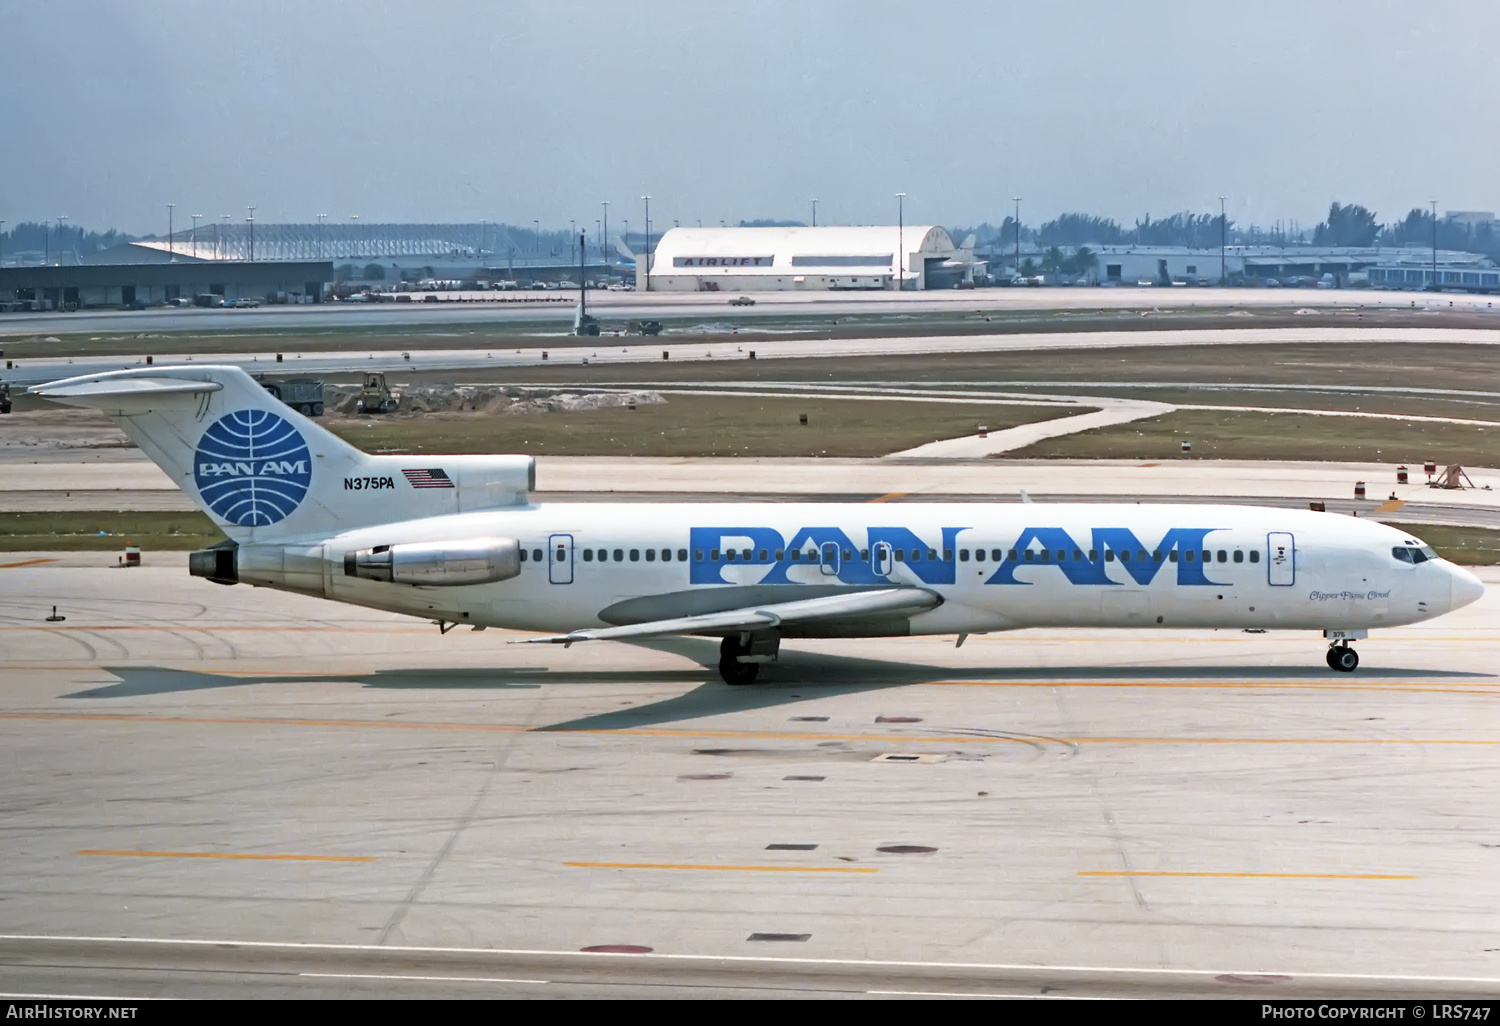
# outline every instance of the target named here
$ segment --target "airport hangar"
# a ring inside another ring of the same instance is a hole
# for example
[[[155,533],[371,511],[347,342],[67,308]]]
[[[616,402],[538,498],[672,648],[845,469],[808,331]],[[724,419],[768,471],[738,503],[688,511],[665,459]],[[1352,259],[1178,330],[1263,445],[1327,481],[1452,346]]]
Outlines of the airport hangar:
[[[648,274],[645,257],[637,256],[636,289],[667,292],[696,292],[936,289],[953,287],[972,271],[983,271],[973,258],[972,249],[958,249],[945,228],[928,225],[901,226],[674,228],[664,233],[651,254]]]
[[[229,301],[252,298],[268,302],[321,303],[325,284],[334,279],[331,261],[293,261],[253,262],[242,260],[197,260],[182,258],[175,261],[58,266],[0,267],[0,307],[14,304],[25,310],[65,310],[96,307],[151,305],[208,294],[220,296]]]

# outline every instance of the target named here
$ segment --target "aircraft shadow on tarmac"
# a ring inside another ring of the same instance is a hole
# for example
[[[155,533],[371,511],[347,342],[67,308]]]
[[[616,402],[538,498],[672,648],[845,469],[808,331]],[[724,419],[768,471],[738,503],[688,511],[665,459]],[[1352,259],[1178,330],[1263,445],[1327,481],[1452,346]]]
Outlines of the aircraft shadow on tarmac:
[[[703,668],[661,669],[580,670],[543,666],[392,669],[363,674],[227,675],[161,667],[103,667],[120,681],[62,696],[77,699],[125,698],[270,684],[357,684],[365,688],[397,690],[497,690],[538,689],[543,685],[699,682],[693,690],[659,701],[539,727],[545,731],[627,729],[762,709],[804,701],[940,681],[1010,684],[1079,681],[1127,685],[1133,682],[1173,682],[1254,686],[1259,682],[1371,685],[1430,682],[1473,683],[1496,681],[1492,673],[1379,666],[1349,677],[1318,666],[1055,666],[955,667],[844,656],[801,650],[786,652],[785,662],[767,667],[760,683],[733,688],[721,682],[714,671]],[[633,640],[630,645],[711,665],[717,662],[717,642],[696,637]]]

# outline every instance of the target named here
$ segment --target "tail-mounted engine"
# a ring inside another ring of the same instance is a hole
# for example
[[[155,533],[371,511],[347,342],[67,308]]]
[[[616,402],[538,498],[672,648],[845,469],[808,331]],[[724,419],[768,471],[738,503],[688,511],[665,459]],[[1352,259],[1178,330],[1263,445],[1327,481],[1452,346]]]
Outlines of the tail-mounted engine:
[[[506,538],[479,538],[457,541],[384,545],[347,552],[344,557],[344,576],[409,585],[452,586],[487,584],[517,577],[521,571],[519,540]]]

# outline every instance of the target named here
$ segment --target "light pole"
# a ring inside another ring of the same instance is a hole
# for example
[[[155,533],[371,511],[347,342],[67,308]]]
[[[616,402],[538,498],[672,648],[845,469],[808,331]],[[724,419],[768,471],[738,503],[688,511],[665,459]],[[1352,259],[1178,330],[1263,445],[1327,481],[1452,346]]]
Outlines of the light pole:
[[[247,219],[249,247],[248,254],[248,262],[254,262],[254,213],[255,207],[251,206],[247,207],[248,213]]]
[[[534,254],[539,260],[540,254],[540,243],[539,222],[538,218],[533,220],[534,228]]]
[[[194,260],[198,259],[196,244],[196,232],[197,222],[204,216],[201,214],[192,214],[192,227],[190,235],[190,247],[192,251],[191,255]]]
[[[574,240],[580,238],[577,232],[576,225],[576,219],[570,219],[570,231],[569,235],[570,243],[570,264],[572,261]]]
[[[1015,265],[1014,274],[1019,276],[1020,260],[1020,232],[1019,205],[1021,198],[1017,197],[1013,197],[1013,201],[1015,205],[1015,211],[1013,220],[1015,228]]]
[[[603,209],[602,230],[601,257],[608,265],[609,261],[605,248],[608,244],[608,211],[609,201],[600,201]]]
[[[325,225],[326,213],[320,213],[316,215],[319,228],[319,260],[326,259],[326,230]]]
[[[1221,273],[1220,286],[1227,285],[1227,259],[1226,254],[1227,232],[1227,222],[1225,212],[1225,197],[1220,196],[1219,200],[1221,204]]]
[[[223,227],[220,233],[223,250],[223,254],[222,258],[227,259],[230,251],[228,236],[231,219],[231,215],[227,213],[219,216]]]
[[[812,220],[811,224],[813,228],[817,226],[817,205],[819,201],[816,197],[811,200],[812,212]]]
[[[645,260],[645,278],[646,292],[650,291],[651,256],[649,204],[650,196],[645,194],[642,198],[645,205],[645,243],[643,259]]]
[[[902,291],[904,287],[904,279],[906,258],[904,252],[904,202],[905,192],[900,192],[895,195],[898,199],[898,279],[897,292]]]
[[[63,223],[68,219],[68,215],[59,215],[57,219],[57,229],[59,233],[60,258],[63,244]],[[59,266],[61,261],[59,260]]]
[[[4,267],[3,260],[3,252],[4,236],[3,227],[6,222],[2,219],[0,219],[0,267]]]
[[[175,207],[175,203],[167,203],[169,215],[169,233],[168,237],[169,251],[169,262],[175,262],[175,258],[173,248],[173,211]]]
[[[1437,267],[1437,223],[1436,212],[1437,200],[1429,201],[1432,208],[1432,271],[1433,291],[1439,291],[1439,283]]]

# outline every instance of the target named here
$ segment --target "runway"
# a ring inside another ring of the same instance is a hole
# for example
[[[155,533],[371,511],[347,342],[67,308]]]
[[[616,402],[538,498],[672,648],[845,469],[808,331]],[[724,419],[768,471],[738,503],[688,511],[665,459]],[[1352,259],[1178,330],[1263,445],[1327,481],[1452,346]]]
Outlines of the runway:
[[[394,373],[471,372],[523,367],[643,364],[669,360],[698,362],[950,354],[1161,346],[1383,343],[1500,345],[1500,318],[1495,328],[1270,328],[1060,332],[818,339],[760,340],[749,344],[726,332],[722,341],[687,343],[667,337],[646,342],[630,337],[604,338],[584,345],[569,337],[553,347],[509,347],[400,350],[285,352],[279,364],[274,350],[193,356],[185,353],[152,352],[155,367],[194,362],[241,366],[251,373],[327,377],[345,381],[366,370]],[[134,343],[122,355],[13,360],[4,377],[15,388],[73,376],[146,366],[146,357]]]
[[[754,307],[730,307],[731,294],[589,292],[590,311],[603,318],[617,320],[691,316],[751,323],[789,316],[917,316],[967,311],[1012,313],[1091,310],[1183,310],[1214,307],[1249,309],[1280,307],[1323,309],[1352,308],[1495,310],[1492,296],[1368,290],[1168,288],[1058,288],[1048,287],[934,291],[902,294],[881,292],[756,292]],[[267,306],[255,309],[156,308],[143,311],[85,310],[72,313],[0,314],[0,339],[71,333],[128,332],[276,331],[431,326],[436,328],[496,324],[536,323],[564,330],[573,320],[578,293],[549,291],[529,293],[472,293],[489,301],[458,302],[453,294],[434,293],[438,302]]]
[[[1355,676],[1330,674],[1315,633],[1036,631],[972,638],[787,643],[765,686],[728,688],[703,666],[715,646],[697,639],[536,650],[499,631],[439,633],[420,622],[276,592],[224,588],[185,576],[185,556],[148,553],[143,570],[104,569],[114,555],[38,553],[0,571],[0,909],[0,991],[9,994],[172,996],[844,995],[873,993],[1276,997],[1493,996],[1500,992],[1494,822],[1500,749],[1493,704],[1500,693],[1500,570],[1480,570],[1492,591],[1476,605],[1431,623],[1376,633]]]

